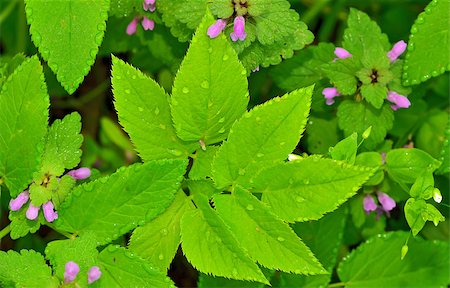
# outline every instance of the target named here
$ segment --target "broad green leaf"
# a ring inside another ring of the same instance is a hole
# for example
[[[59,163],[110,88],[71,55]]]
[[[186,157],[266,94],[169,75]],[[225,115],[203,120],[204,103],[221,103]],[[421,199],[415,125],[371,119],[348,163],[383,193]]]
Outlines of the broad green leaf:
[[[380,83],[375,83],[373,84],[365,84],[361,86],[361,94],[364,98],[365,100],[371,104],[377,109],[378,109],[382,108],[384,101],[386,98],[388,92],[388,88]]]
[[[87,286],[87,273],[92,266],[97,265],[97,260],[98,252],[96,248],[97,244],[93,234],[87,234],[83,237],[78,237],[74,239],[60,240],[49,242],[45,250],[46,257],[52,266],[55,272],[55,276],[59,278],[61,282],[64,281],[65,264],[71,260],[79,265],[80,271],[76,278],[77,283],[83,286]]]
[[[69,175],[65,175],[59,178],[58,183],[56,190],[53,190],[52,197],[52,201],[55,206],[55,209],[58,210],[59,206],[62,204],[66,197],[72,190],[75,185],[76,181],[80,180],[76,180]],[[92,172],[90,178],[93,178]]]
[[[182,42],[188,41],[191,37],[193,28],[189,28],[185,23],[183,23],[177,19],[178,15],[174,12],[177,11],[177,6],[181,4],[186,4],[186,1],[161,0],[157,0],[157,8],[162,14],[162,19],[167,27],[170,27],[170,32]],[[200,2],[204,0],[198,1]]]
[[[37,288],[44,287],[55,288],[59,286],[57,279],[53,277],[51,268],[46,264],[43,256],[35,251],[29,250],[21,250],[20,253],[10,250],[7,252],[0,251],[0,283],[2,287],[33,287]]]
[[[198,209],[188,211],[183,217],[181,221],[181,238],[183,252],[189,261],[197,270],[201,272],[238,280],[243,280],[256,281],[267,284],[269,283],[261,271],[241,246],[236,238],[224,221],[210,205],[207,198],[200,194],[196,194],[194,200]]]
[[[31,203],[36,206],[40,206],[48,201],[52,198],[53,191],[57,188],[58,184],[58,181],[56,177],[52,177],[49,181],[44,184],[45,183],[32,183],[28,189],[30,194]],[[45,182],[47,179],[49,178],[45,178]]]
[[[23,63],[27,58],[21,52],[10,59],[9,57],[5,57],[3,54],[1,58],[0,59],[0,92],[3,85],[9,76],[13,73],[15,69]]]
[[[325,287],[329,282],[331,278],[331,274],[336,263],[339,249],[341,245],[346,221],[347,211],[346,207],[342,207],[337,210],[325,216],[317,221],[312,221],[301,223],[295,223],[293,226],[294,231],[299,235],[330,274],[324,275],[309,275],[309,276],[280,273],[280,283],[278,287],[282,288],[297,287],[308,287],[312,288],[319,287]]]
[[[402,232],[392,232],[387,234],[376,236],[372,238],[360,246],[355,250],[340,263],[338,270],[338,274],[341,281],[345,283],[345,287],[427,287],[431,288],[436,287],[446,287],[449,283],[449,253],[444,252],[449,250],[449,243],[434,241],[426,241],[416,238],[410,238],[408,242],[409,250],[404,259],[401,261],[401,249],[408,237],[408,233]]]
[[[142,9],[142,2],[144,1],[138,0],[110,0],[110,16],[122,17],[126,17],[127,16],[133,12],[138,9]]]
[[[390,177],[396,181],[402,183],[408,183],[406,184],[414,183],[417,178],[425,171],[433,172],[435,170],[440,166],[440,162],[432,157],[427,153],[419,149],[413,148],[403,148],[399,149],[395,149],[388,152],[386,156],[386,165],[387,171]]]
[[[35,56],[24,61],[10,76],[7,81],[3,86],[0,95],[0,129],[1,133],[0,142],[0,175],[10,192],[11,197],[15,197],[30,184],[33,174],[38,168],[42,151],[44,146],[44,138],[47,130],[49,99],[47,92],[41,65],[37,57]]]
[[[330,80],[330,81],[337,89],[341,94],[346,95],[351,95],[355,93],[357,88],[357,79],[355,75],[360,67],[359,63],[354,60],[353,57],[343,59],[339,59],[326,65],[324,65],[323,70],[325,74]]]
[[[197,283],[199,288],[262,288],[267,287],[265,284],[257,282],[243,281],[236,280],[224,278],[225,277],[216,277],[204,274],[200,274],[199,277],[198,283]]]
[[[149,264],[148,262],[124,248],[123,247],[110,245],[102,251],[100,253],[98,257],[99,265],[103,275],[95,282],[97,287],[161,287],[176,288],[170,278],[160,271]]]
[[[374,148],[385,139],[387,132],[392,128],[394,120],[394,115],[392,109],[386,104],[380,109],[376,109],[368,103],[364,102],[357,102],[349,100],[345,100],[339,105],[337,115],[339,127],[343,130],[346,136],[350,136],[354,131],[360,135],[368,128],[372,126],[371,134],[362,144],[365,148],[370,149]]]
[[[433,173],[430,171],[425,171],[416,179],[414,183],[411,187],[410,192],[411,197],[416,198],[424,199],[425,200],[429,199],[433,196],[434,184],[434,180]]]
[[[413,236],[416,236],[424,226],[427,221],[432,221],[436,227],[439,222],[445,221],[445,219],[441,213],[432,205],[427,203],[422,199],[418,199],[410,198],[406,203],[404,208],[405,212],[405,216],[408,223],[412,231]]]
[[[109,4],[109,0],[75,0],[57,1],[35,0],[26,0],[26,11],[28,24],[30,24],[30,33],[33,41],[42,56],[56,75],[58,80],[70,95],[76,90],[90,70],[94,62],[106,28],[106,21],[108,17]]]
[[[66,169],[71,169],[78,165],[82,153],[80,149],[84,137],[80,134],[81,128],[81,116],[75,112],[68,115],[61,120],[55,120],[49,129],[47,134],[46,141],[40,169],[40,174],[45,175],[45,174],[59,176],[63,174]]]
[[[449,27],[450,15],[448,12],[450,9],[450,0],[432,0],[425,9],[417,18],[411,29],[411,33],[408,45],[408,50],[406,55],[406,59],[403,71],[403,83],[406,85],[415,85],[450,70],[450,57],[447,56],[450,49],[450,31]]]
[[[357,155],[355,160],[355,164],[368,167],[372,167],[376,169],[376,171],[372,177],[364,184],[366,185],[372,185],[372,186],[380,184],[383,181],[384,177],[384,171],[380,168],[383,164],[381,153],[375,152],[364,152]]]
[[[233,123],[245,112],[248,102],[248,87],[245,69],[239,61],[235,52],[222,34],[214,39],[210,39],[206,32],[213,20],[211,15],[207,14],[194,35],[190,46],[175,79],[171,102],[171,109],[173,120],[178,136],[185,141],[202,141],[208,145],[225,139]]]
[[[177,160],[166,160],[164,161],[153,161],[121,168],[115,173],[108,177],[104,177],[94,181],[76,187],[67,197],[65,201],[58,211],[60,217],[54,222],[57,230],[64,230],[81,236],[92,231],[100,245],[108,243],[138,226],[142,226],[147,222],[152,220],[166,209],[173,200],[185,170],[186,165],[185,161]]]
[[[449,118],[449,112],[435,109],[429,111],[427,116],[424,120],[421,116],[419,120],[422,124],[419,129],[415,132],[414,139],[414,146],[425,151],[435,158],[439,157],[443,148],[446,138],[446,131],[448,128],[450,123]]]
[[[198,143],[188,143],[184,142],[177,137],[172,124],[168,96],[160,86],[153,80],[146,76],[141,72],[130,65],[113,56],[112,81],[115,103],[115,107],[118,112],[119,121],[129,135],[137,150],[142,159],[146,161],[168,158],[185,158],[198,147]]]
[[[196,152],[194,160],[191,169],[189,173],[189,178],[196,180],[200,179],[204,179],[208,177],[212,177],[212,163],[217,151],[219,147],[217,146],[208,146],[205,151],[198,149]]]
[[[8,218],[9,218],[11,227],[10,237],[14,240],[25,236],[29,233],[35,233],[40,227],[40,226],[46,222],[41,211],[38,216],[36,220],[31,220],[27,219],[25,214],[30,204],[25,204],[20,210],[16,211],[10,211]]]
[[[439,159],[442,163],[437,172],[437,174],[442,174],[449,173],[450,171],[450,122],[449,120],[445,133],[445,140],[444,140],[442,149],[440,155]]]
[[[237,186],[231,195],[219,195],[214,198],[216,209],[224,221],[230,228],[232,232],[236,237],[243,248],[247,250],[251,258],[260,264],[270,269],[309,275],[322,274],[325,272],[321,265],[308,248],[286,223],[279,219],[262,203],[249,192]]]
[[[213,174],[216,185],[221,188],[231,184],[237,183],[247,186],[251,178],[255,176],[255,173],[263,168],[287,158],[288,154],[292,152],[298,143],[305,126],[309,112],[313,87],[296,90],[282,97],[277,97],[261,105],[255,107],[236,122],[231,131],[227,140],[218,151],[213,163]]]
[[[175,255],[181,239],[180,225],[180,221],[186,211],[188,211],[191,207],[191,202],[186,196],[183,191],[179,191],[175,197],[173,202],[166,211],[150,222],[143,226],[135,229],[129,241],[129,249],[137,254],[144,259],[148,261],[161,271],[166,271],[169,267],[172,260]]]
[[[264,170],[254,179],[255,187],[255,191],[262,192],[262,201],[268,204],[276,215],[287,222],[314,220],[321,218],[324,214],[333,211],[341,204],[356,193],[363,183],[371,176],[373,172],[372,168],[367,168],[349,165],[344,162],[328,159],[323,159],[316,157],[309,157],[304,159],[276,165]]]
[[[215,194],[222,192],[222,191],[216,188],[212,179],[197,180],[193,180],[189,179],[186,182],[190,195],[202,194],[210,198]]]
[[[358,142],[357,144],[358,137],[357,133],[352,133],[351,135],[337,143],[335,146],[330,148],[330,154],[332,159],[338,160],[342,160],[346,161],[350,164],[354,164],[355,162],[357,149],[358,147]]]

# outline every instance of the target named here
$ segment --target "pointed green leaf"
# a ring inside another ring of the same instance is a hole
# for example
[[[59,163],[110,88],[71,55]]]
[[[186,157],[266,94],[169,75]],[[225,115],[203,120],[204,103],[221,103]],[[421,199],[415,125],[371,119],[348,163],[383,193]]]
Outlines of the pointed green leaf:
[[[29,250],[21,250],[20,254],[11,250],[7,252],[0,251],[0,283],[2,287],[32,287],[37,288],[44,287],[55,288],[59,286],[57,279],[53,277],[51,268],[46,264],[43,256],[35,251]]]
[[[305,126],[309,112],[313,87],[309,87],[296,90],[282,97],[277,97],[245,113],[243,117],[237,121],[230,132],[228,139],[221,147],[217,153],[213,163],[213,173],[215,182],[218,187],[224,187],[230,184],[237,183],[248,186],[251,178],[255,176],[255,173],[264,167],[283,160],[287,158],[288,154],[292,152],[298,143]]]
[[[450,70],[450,57],[447,56],[450,49],[450,15],[448,12],[450,9],[450,0],[432,0],[425,9],[417,18],[411,29],[411,33],[409,41],[403,73],[403,83],[406,85],[415,85],[425,81],[432,77],[435,77],[445,72]]]
[[[357,88],[357,79],[355,75],[360,67],[359,63],[355,61],[353,57],[344,59],[340,59],[337,61],[324,65],[323,70],[326,75],[330,80],[334,87],[336,87],[339,92],[344,95],[351,95],[355,93]]]
[[[170,278],[160,271],[152,266],[145,260],[135,255],[123,247],[110,245],[99,254],[98,258],[100,269],[103,275],[94,283],[97,283],[98,287],[159,287],[176,288]]]
[[[105,244],[135,228],[138,224],[142,226],[145,222],[153,219],[167,208],[173,200],[186,167],[186,162],[179,160],[167,160],[163,161],[153,161],[121,168],[115,173],[108,177],[104,177],[94,181],[76,187],[61,206],[59,210],[59,218],[55,222],[55,228],[75,233],[82,236],[89,232],[94,232],[99,244]]]
[[[343,162],[315,157],[309,157],[304,159],[280,164],[264,170],[254,179],[255,187],[255,191],[262,192],[262,201],[268,204],[276,215],[288,222],[314,220],[321,218],[324,214],[333,211],[341,204],[351,197],[373,173],[372,169],[363,167],[349,165]]]
[[[189,173],[189,178],[195,180],[204,179],[207,177],[212,177],[212,163],[215,156],[219,147],[217,146],[208,146],[205,151],[198,149],[195,156],[191,169]]]
[[[383,105],[384,101],[386,98],[388,92],[388,88],[386,86],[379,83],[374,83],[376,84],[365,84],[361,86],[361,94],[364,98],[367,101],[371,104],[377,109],[380,109]]]
[[[256,281],[267,284],[269,283],[261,271],[255,263],[247,256],[247,252],[241,247],[238,241],[221,218],[216,211],[211,208],[206,197],[200,194],[196,194],[195,203],[198,208],[187,212],[181,220],[181,228],[182,248],[184,253],[189,261],[195,268],[201,272],[238,280],[243,280]]]
[[[339,264],[338,273],[340,280],[345,283],[345,287],[359,287],[363,288],[376,287],[446,287],[449,283],[448,268],[450,264],[449,256],[450,254],[445,252],[449,249],[448,243],[435,241],[426,241],[416,238],[409,238],[408,245],[408,252],[402,261],[401,258],[401,249],[408,237],[408,233],[402,232],[392,232],[387,234],[376,236],[367,241],[356,249]]]
[[[431,221],[437,226],[439,222],[445,221],[445,219],[441,213],[433,205],[426,203],[424,199],[419,199],[409,198],[404,207],[405,217],[411,229],[413,236],[416,236],[422,229],[427,221]]]
[[[69,94],[72,94],[82,82],[84,78],[88,73],[95,60],[97,54],[106,28],[106,21],[108,17],[109,4],[109,0],[85,0],[81,1],[77,0],[56,1],[36,0],[26,0],[26,11],[28,24],[30,24],[30,32],[34,43],[42,56],[48,63],[53,72],[56,74],[58,80]]]
[[[382,168],[383,162],[382,156],[381,153],[375,152],[364,152],[357,155],[355,162],[356,165],[359,165],[368,167],[372,167],[376,169],[376,171],[372,177],[364,184],[367,185],[365,186],[370,185],[374,186],[379,184],[383,181],[384,177],[384,172]]]
[[[3,86],[0,95],[0,129],[1,133],[0,142],[0,175],[8,188],[12,197],[16,196],[30,184],[33,174],[38,168],[39,163],[44,144],[44,138],[47,130],[48,118],[49,97],[47,93],[43,72],[38,58],[35,56],[24,61],[10,76],[7,81]]]
[[[235,52],[222,34],[214,39],[210,39],[206,32],[208,27],[215,21],[208,12],[194,35],[190,46],[175,79],[171,104],[172,116],[178,136],[182,139],[188,141],[203,141],[207,144],[215,143],[225,139],[231,126],[244,112],[248,103],[248,88],[245,69],[239,61]]]
[[[181,240],[180,221],[185,212],[192,208],[192,204],[183,191],[179,191],[170,207],[162,214],[150,222],[143,226],[135,229],[130,239],[129,245],[129,249],[137,254],[144,259],[148,261],[161,271],[166,271],[169,267],[172,260],[175,255]]]
[[[357,133],[352,133],[351,135],[337,143],[335,146],[330,148],[330,154],[332,159],[338,160],[342,160],[346,161],[350,164],[354,164],[355,162],[358,145],[357,141],[358,137]]]
[[[320,274],[326,273],[322,266],[314,256],[310,250],[285,222],[279,219],[262,203],[249,192],[237,186],[231,195],[219,195],[213,198],[217,211],[236,237],[243,248],[247,250],[251,258],[260,264],[270,269],[309,275]]]
[[[26,218],[26,211],[30,205],[26,203],[20,210],[16,211],[10,211],[9,216],[10,223],[11,227],[10,237],[14,240],[25,236],[29,233],[35,233],[40,227],[40,226],[46,222],[44,218],[43,213],[39,213],[39,214],[36,220],[30,220]]]
[[[154,81],[137,69],[117,58],[113,56],[112,80],[115,107],[118,113],[120,123],[129,135],[137,150],[142,159],[146,161],[170,158],[185,158],[198,147],[199,143],[186,143],[178,138],[173,127],[169,108],[168,96],[162,88]]]

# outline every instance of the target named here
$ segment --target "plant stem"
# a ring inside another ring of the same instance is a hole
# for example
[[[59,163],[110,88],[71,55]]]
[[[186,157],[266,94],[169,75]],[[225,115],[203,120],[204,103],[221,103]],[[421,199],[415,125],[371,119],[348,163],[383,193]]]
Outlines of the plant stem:
[[[101,83],[96,87],[95,88],[78,99],[70,98],[66,101],[57,99],[54,104],[54,107],[65,109],[63,108],[76,108],[78,109],[90,102],[105,91],[109,87],[110,83],[109,78]]]
[[[7,7],[0,13],[0,24],[10,15],[17,3],[17,0],[14,0],[9,2]]]
[[[342,287],[346,285],[346,283],[342,282],[336,282],[338,283],[333,283],[328,285],[328,288],[338,287]]]
[[[11,231],[11,227],[9,223],[8,226],[7,226],[0,231],[0,240],[5,236]]]
[[[320,13],[323,8],[330,0],[318,0],[320,1],[315,1],[313,6],[309,9],[308,9],[306,13],[303,14],[302,21],[309,25],[311,21],[315,19],[318,14]]]

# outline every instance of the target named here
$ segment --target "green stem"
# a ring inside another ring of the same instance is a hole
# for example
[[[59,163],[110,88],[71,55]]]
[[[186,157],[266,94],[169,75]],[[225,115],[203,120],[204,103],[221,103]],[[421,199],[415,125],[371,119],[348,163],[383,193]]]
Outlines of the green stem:
[[[7,226],[3,229],[0,231],[0,240],[5,236],[10,233],[11,229],[11,227],[9,223],[8,226]]]
[[[23,1],[19,1],[19,10],[17,20],[17,32],[16,49],[16,53],[25,53],[26,47],[26,41],[29,36],[27,32],[27,27],[25,11],[25,6]]]
[[[338,287],[342,287],[346,285],[346,283],[342,282],[336,282],[338,283],[333,283],[328,285],[328,288]]]
[[[307,24],[309,25],[310,24],[312,20],[314,20],[321,11],[325,5],[327,5],[330,0],[317,0],[319,1],[315,1],[313,6],[309,9],[308,9],[306,13],[304,13],[301,20]]]
[[[10,15],[14,8],[17,3],[17,0],[14,0],[9,2],[7,7],[0,13],[0,24]]]
[[[64,108],[74,108],[78,109],[87,104],[97,97],[99,95],[103,93],[109,87],[110,83],[109,79],[108,79],[99,84],[99,85],[89,92],[85,94],[81,97],[77,99],[71,98],[67,100],[59,99],[54,103],[53,102],[54,107],[66,109]]]

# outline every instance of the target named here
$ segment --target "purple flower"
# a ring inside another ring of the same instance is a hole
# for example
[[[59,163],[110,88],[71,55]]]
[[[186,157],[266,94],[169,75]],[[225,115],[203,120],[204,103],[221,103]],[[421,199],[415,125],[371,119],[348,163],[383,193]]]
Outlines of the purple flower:
[[[334,51],[334,53],[338,59],[343,59],[347,58],[352,57],[352,54],[350,53],[345,49],[340,47],[336,47]]]
[[[404,96],[392,91],[389,91],[387,96],[387,100],[395,104],[391,105],[391,108],[395,111],[399,108],[409,108],[411,104],[407,97]]]
[[[100,278],[102,274],[99,267],[97,266],[92,266],[88,272],[88,284],[90,284],[96,281]]]
[[[78,169],[69,171],[70,172],[66,173],[76,180],[82,180],[88,178],[91,174],[91,172],[89,168],[88,168],[83,167]]]
[[[391,62],[393,62],[406,50],[407,44],[407,43],[402,40],[394,44],[393,48],[387,53],[387,55]]]
[[[377,208],[377,206],[372,196],[370,195],[366,195],[363,200],[363,207],[366,213],[370,213],[371,211],[375,211]]]
[[[14,199],[11,199],[9,204],[10,208],[10,210],[15,211],[16,211],[22,208],[23,205],[28,202],[29,198],[29,194],[28,190],[26,190],[22,192]]]
[[[26,212],[26,218],[30,220],[34,220],[38,217],[39,209],[40,211],[40,206],[34,206],[30,201],[29,207]]]
[[[52,202],[53,201],[49,201],[42,205],[42,206],[45,219],[49,222],[52,222],[58,218],[58,215],[56,211],[54,211],[54,206]]]
[[[128,25],[126,29],[126,33],[129,35],[132,35],[136,33],[138,22],[138,18],[134,18]]]
[[[218,36],[225,28],[227,23],[226,20],[222,19],[217,19],[216,22],[211,25],[208,29],[207,34],[210,38],[214,38]]]
[[[144,30],[153,30],[155,25],[155,22],[152,20],[151,20],[144,16],[142,21],[141,24]]]
[[[323,88],[322,95],[323,93],[325,100],[326,98],[326,103],[327,105],[331,105],[335,102],[334,99],[334,98],[339,96],[342,95],[338,92],[337,88],[333,87],[329,87],[324,89]]]
[[[72,261],[70,261],[65,264],[64,281],[66,283],[72,282],[76,277],[80,270],[78,264]]]
[[[154,12],[156,9],[155,0],[144,0],[143,5],[143,9],[146,11]]]
[[[234,20],[234,24],[233,31],[230,35],[233,42],[236,42],[239,38],[239,40],[244,41],[247,35],[245,31],[245,20],[243,16],[237,16]]]
[[[396,207],[396,202],[390,197],[386,194],[382,192],[377,192],[378,199],[384,211],[387,212],[391,211],[392,209]]]

